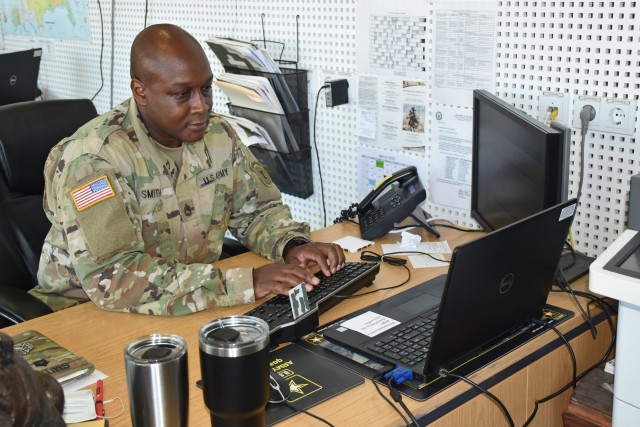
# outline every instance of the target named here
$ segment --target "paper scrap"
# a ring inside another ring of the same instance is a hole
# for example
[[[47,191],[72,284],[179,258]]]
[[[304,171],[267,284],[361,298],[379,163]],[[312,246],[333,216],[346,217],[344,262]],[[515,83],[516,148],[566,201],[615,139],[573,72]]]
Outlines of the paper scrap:
[[[403,231],[401,235],[402,239],[400,244],[403,249],[417,250],[418,246],[421,241],[421,236]]]

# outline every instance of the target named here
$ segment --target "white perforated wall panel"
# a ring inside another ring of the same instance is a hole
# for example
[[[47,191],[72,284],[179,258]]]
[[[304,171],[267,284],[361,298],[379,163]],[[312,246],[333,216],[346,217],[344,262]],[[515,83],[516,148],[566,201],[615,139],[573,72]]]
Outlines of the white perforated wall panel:
[[[637,100],[640,92],[640,44],[638,38],[638,3],[630,1],[602,2],[578,1],[497,1],[495,61],[496,69],[494,93],[536,117],[540,91],[564,92],[571,96],[586,95]],[[313,137],[314,104],[320,76],[330,74],[347,76],[353,85],[356,80],[356,13],[360,2],[353,0],[296,1],[292,0],[183,1],[149,0],[147,23],[171,22],[182,26],[202,42],[216,74],[223,70],[203,40],[214,35],[249,40],[267,39],[286,43],[283,59],[296,59],[296,22],[299,15],[299,66],[309,71],[309,97],[311,132]],[[586,138],[583,195],[574,227],[574,238],[578,249],[590,255],[598,255],[625,228],[629,177],[640,172],[636,152],[636,137],[590,131]],[[47,98],[93,97],[100,87],[100,57],[102,36],[98,1],[89,1],[92,42],[82,42],[32,39],[3,35],[5,49],[45,46],[40,83]],[[316,137],[324,186],[324,199],[329,224],[345,208],[357,200],[357,106],[355,102],[334,108],[326,108],[322,94],[316,120]],[[129,96],[129,49],[132,39],[145,25],[145,4],[141,1],[101,2],[104,25],[104,47],[102,55],[104,86],[93,102],[102,113]],[[284,195],[296,218],[309,221],[314,229],[324,225],[318,163],[313,152],[314,194],[306,200]],[[580,167],[580,131],[573,128],[571,160],[571,192],[575,196]],[[429,204],[429,210],[434,216],[450,218],[462,225],[475,226],[467,210],[443,208]],[[429,17],[427,28],[428,55],[434,55],[434,1],[423,14]],[[219,93],[214,102],[215,111],[226,112],[226,99]],[[431,150],[428,144],[424,153],[408,153],[428,163]]]

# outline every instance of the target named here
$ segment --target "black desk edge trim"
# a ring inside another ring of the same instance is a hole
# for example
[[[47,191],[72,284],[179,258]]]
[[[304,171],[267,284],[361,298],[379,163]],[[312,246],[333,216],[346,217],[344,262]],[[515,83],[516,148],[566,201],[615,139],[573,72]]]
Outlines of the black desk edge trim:
[[[488,389],[501,382],[510,376],[539,360],[544,356],[565,345],[563,340],[557,336],[557,338],[515,363],[497,373],[479,384],[483,389]],[[418,418],[419,425],[426,425],[435,421],[478,396],[479,393],[474,387],[450,400],[436,409]],[[570,341],[570,340],[591,329],[586,321],[563,335]],[[601,311],[594,319],[595,324],[600,324],[606,320],[606,314]]]

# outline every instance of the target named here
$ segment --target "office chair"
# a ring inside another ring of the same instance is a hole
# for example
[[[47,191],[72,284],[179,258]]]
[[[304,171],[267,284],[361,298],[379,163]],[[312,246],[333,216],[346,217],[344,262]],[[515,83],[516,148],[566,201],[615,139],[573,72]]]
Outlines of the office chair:
[[[0,229],[0,329],[10,325],[47,314],[52,312],[52,309],[44,303],[31,295],[27,291],[33,287],[34,281],[23,260],[19,257],[12,240],[5,235],[2,229]]]
[[[2,260],[0,278],[0,293],[15,297],[15,289],[22,291],[19,295],[26,298],[18,303],[13,299],[14,304],[11,309],[1,303],[0,307],[0,317],[6,307],[13,314],[9,319],[15,323],[43,314],[40,310],[30,314],[31,302],[37,307],[41,302],[25,292],[35,286],[39,260],[44,239],[51,226],[43,210],[44,177],[43,172],[46,158],[51,148],[63,138],[71,135],[83,124],[97,116],[97,112],[92,102],[86,99],[74,99],[72,100],[56,100],[34,101],[12,104],[0,107],[0,177],[6,189],[6,193],[0,201],[0,224],[2,244],[5,250],[12,252],[22,265],[15,260]],[[14,273],[15,279],[4,280],[5,274],[9,277]],[[25,269],[27,275],[17,272],[21,267]]]

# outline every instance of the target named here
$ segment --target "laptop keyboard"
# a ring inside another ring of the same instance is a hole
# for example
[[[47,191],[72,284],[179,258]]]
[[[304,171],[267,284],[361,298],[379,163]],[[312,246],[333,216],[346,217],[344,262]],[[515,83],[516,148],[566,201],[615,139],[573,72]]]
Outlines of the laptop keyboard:
[[[367,348],[372,351],[381,354],[390,359],[411,367],[423,363],[426,359],[438,311],[438,307],[433,310],[425,313],[397,329],[390,330],[387,334],[383,334],[375,343],[369,345]]]
[[[294,320],[289,299],[282,295],[277,295],[250,311],[246,315],[258,317],[266,321],[269,325],[271,342],[279,343],[292,341],[310,332],[318,326],[318,316],[342,301],[337,295],[351,295],[363,287],[370,285],[380,269],[379,264],[374,262],[346,262],[343,268],[327,278],[320,270],[314,275],[320,279],[320,284],[316,285],[312,291],[308,293],[309,304],[312,310],[300,318]]]

